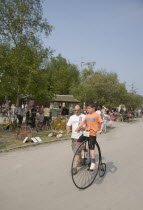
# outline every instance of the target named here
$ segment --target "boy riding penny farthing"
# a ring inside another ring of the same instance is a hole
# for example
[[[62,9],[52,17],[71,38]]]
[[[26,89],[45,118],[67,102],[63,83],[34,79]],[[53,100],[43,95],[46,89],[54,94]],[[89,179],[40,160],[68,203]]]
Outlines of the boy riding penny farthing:
[[[79,132],[84,127],[82,126],[86,124],[85,130],[82,135],[81,135],[77,141],[79,145],[74,155],[74,157],[72,163],[72,169],[71,169],[73,181],[77,188],[84,189],[88,187],[92,184],[96,177],[98,173],[101,178],[105,173],[106,171],[106,164],[102,162],[102,158],[100,148],[97,142],[96,138],[97,134],[101,134],[102,133],[103,125],[104,127],[103,122],[101,116],[96,113],[95,112],[95,108],[96,104],[95,103],[91,103],[87,105],[87,109],[88,113],[80,124],[75,130],[75,132]]]

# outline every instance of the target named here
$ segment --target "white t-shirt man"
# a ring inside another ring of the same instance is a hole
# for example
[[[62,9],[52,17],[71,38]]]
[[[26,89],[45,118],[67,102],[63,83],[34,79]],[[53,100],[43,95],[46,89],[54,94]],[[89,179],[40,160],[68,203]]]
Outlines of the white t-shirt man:
[[[71,138],[78,139],[79,139],[79,138],[82,134],[83,132],[82,131],[76,132],[75,131],[76,128],[78,127],[85,117],[85,115],[83,114],[79,114],[81,115],[72,115],[69,119],[67,123],[67,126],[72,126],[72,133]]]
[[[43,109],[44,115],[44,117],[49,117],[50,115],[50,108],[47,108],[47,107]]]

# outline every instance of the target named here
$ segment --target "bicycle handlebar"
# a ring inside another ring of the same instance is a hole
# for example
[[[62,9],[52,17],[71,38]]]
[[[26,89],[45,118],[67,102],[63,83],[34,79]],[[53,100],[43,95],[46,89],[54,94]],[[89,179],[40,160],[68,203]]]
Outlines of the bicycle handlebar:
[[[92,130],[94,129],[88,129],[90,130],[85,130],[89,132],[90,131],[94,131],[96,135],[98,131]],[[100,132],[100,134],[101,134],[101,133]]]
[[[91,131],[98,132],[92,129],[90,129],[86,131]]]

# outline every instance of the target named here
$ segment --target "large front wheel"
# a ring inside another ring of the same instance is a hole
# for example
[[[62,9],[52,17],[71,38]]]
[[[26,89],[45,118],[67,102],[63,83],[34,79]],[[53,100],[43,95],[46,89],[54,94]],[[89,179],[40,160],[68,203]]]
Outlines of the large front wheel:
[[[79,146],[74,155],[71,168],[72,179],[76,187],[80,189],[85,189],[91,185],[94,181],[98,173],[100,160],[99,150],[96,144],[95,145],[95,160],[96,166],[94,170],[89,170],[90,168],[91,160],[91,156],[89,148],[89,143],[86,139],[86,141],[82,142]]]

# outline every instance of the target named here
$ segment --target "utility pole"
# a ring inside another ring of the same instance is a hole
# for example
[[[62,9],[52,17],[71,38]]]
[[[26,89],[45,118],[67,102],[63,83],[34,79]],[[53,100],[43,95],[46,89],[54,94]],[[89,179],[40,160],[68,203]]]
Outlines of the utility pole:
[[[75,62],[80,63],[79,66],[81,73],[82,71],[82,69],[85,62],[83,61],[83,57],[79,58],[81,59],[75,61]]]
[[[82,70],[83,64],[86,62],[81,61],[81,72]]]
[[[131,85],[131,93],[136,94],[137,92],[137,87],[136,89],[133,82]]]

